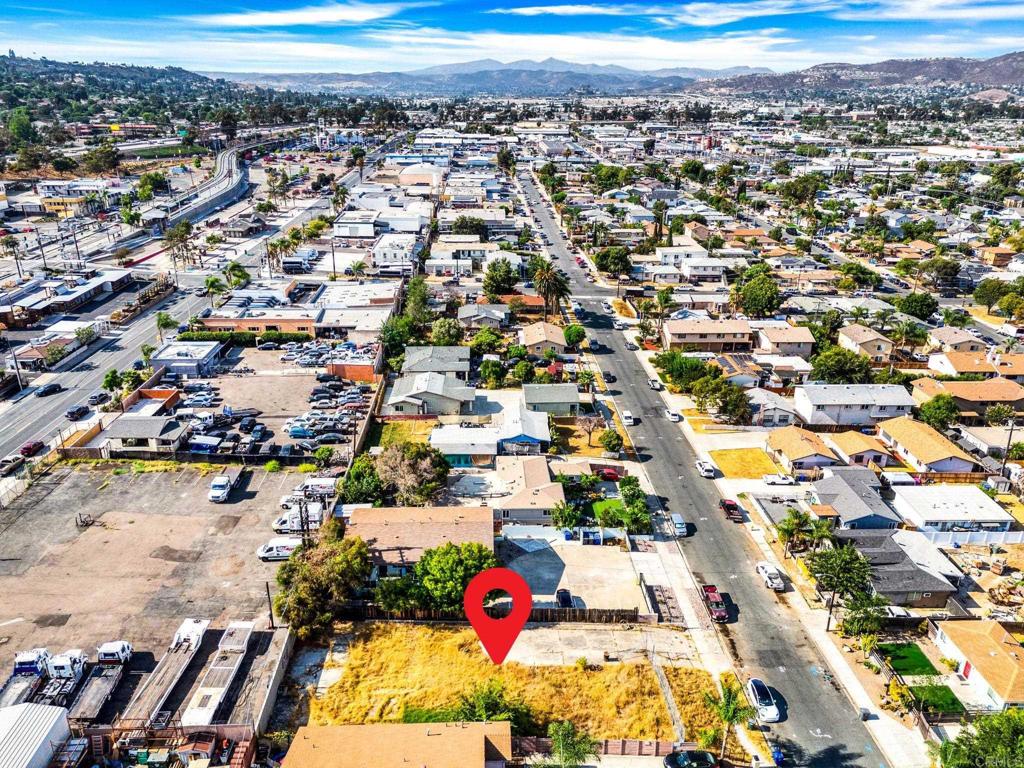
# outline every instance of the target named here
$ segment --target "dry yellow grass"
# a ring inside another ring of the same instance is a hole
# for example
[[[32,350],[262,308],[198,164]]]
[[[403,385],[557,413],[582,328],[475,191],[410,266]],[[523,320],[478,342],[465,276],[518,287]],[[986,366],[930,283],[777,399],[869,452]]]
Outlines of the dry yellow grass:
[[[971,306],[965,308],[972,317],[981,322],[997,327],[1001,326],[1006,322],[1006,318],[987,312],[983,306]]]
[[[1013,516],[1018,523],[1024,524],[1024,504],[1012,494],[997,494],[996,500],[1007,512]]]
[[[526,702],[541,727],[554,720],[571,720],[596,738],[673,739],[671,721],[652,668],[646,663],[606,665],[597,670],[582,670],[577,667],[536,667],[509,662],[497,667],[486,657],[471,629],[379,624],[364,624],[356,628],[344,674],[322,699],[311,701],[310,724],[352,724],[401,720],[405,708],[439,709],[454,704],[460,695],[479,684],[496,678],[504,683],[507,694]]]
[[[436,420],[418,420],[389,422],[383,426],[380,445],[384,447],[395,443],[408,442],[414,442],[427,443],[430,433],[437,424]]]
[[[621,316],[629,318],[635,318],[636,314],[631,305],[620,297],[613,300],[612,305],[615,312]]]
[[[705,702],[704,695],[708,693],[716,697],[720,694],[710,674],[705,670],[680,667],[665,667],[664,671],[677,708],[685,728],[685,737],[687,741],[696,741],[703,730],[708,729],[718,731],[720,737],[712,749],[717,753],[717,747],[720,743],[721,722]],[[749,764],[750,758],[739,742],[735,734],[730,734],[726,754],[736,765]]]
[[[574,425],[571,419],[555,419],[555,429],[563,439],[565,439],[569,447],[569,453],[576,456],[580,456],[597,458],[602,456],[604,450],[598,441],[602,430],[595,431],[590,439],[591,445],[588,445],[588,436]]]
[[[759,478],[766,474],[773,474],[779,472],[779,468],[764,450],[757,448],[742,448],[714,450],[709,452],[712,459],[722,472],[725,478]]]

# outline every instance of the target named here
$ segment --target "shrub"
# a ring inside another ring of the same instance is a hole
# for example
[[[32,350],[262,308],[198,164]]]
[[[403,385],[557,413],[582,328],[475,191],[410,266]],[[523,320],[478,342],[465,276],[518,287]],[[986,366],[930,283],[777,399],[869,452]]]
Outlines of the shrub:
[[[178,339],[184,341],[215,341],[236,346],[247,347],[255,347],[258,339],[261,343],[266,342],[281,343],[310,341],[312,337],[308,334],[270,331],[260,334],[249,331],[190,331],[178,334]]]
[[[298,465],[297,470],[302,473],[311,473],[317,471],[318,468],[316,464],[310,463],[303,463]]]
[[[275,459],[267,461],[264,466],[264,470],[269,473],[273,473],[281,471],[282,467],[281,462]]]

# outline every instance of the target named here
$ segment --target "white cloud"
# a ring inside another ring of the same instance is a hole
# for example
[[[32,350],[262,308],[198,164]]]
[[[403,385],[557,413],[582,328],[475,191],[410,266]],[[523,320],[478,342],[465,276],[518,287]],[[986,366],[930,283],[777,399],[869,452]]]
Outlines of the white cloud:
[[[410,8],[418,7],[422,4],[392,2],[388,3],[332,2],[326,4],[268,11],[248,10],[239,12],[177,17],[183,21],[201,26],[239,28],[260,27],[283,27],[303,25],[329,25],[333,24],[350,25],[362,24],[388,18]]]
[[[1013,3],[970,0],[882,0],[881,2],[859,3],[831,14],[835,19],[854,21],[964,21],[968,22],[989,21],[1024,20],[1024,2]],[[938,51],[933,54],[938,56],[943,54]]]
[[[757,18],[836,10],[841,5],[835,0],[753,0],[749,2],[693,2],[670,6],[626,3],[615,5],[585,4],[543,5],[495,8],[486,13],[525,16],[553,15],[558,16],[641,16],[650,17],[662,26],[690,26],[707,27],[724,25],[750,18]]]

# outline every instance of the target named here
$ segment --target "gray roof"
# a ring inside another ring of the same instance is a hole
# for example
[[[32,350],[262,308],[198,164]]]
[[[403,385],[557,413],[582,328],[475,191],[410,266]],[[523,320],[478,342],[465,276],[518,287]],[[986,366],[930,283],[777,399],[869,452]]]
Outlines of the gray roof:
[[[507,306],[503,304],[468,304],[458,308],[457,314],[458,320],[463,320],[480,317],[487,317],[501,321],[505,321],[509,314],[509,310]]]
[[[870,563],[872,585],[877,593],[896,601],[900,596],[912,592],[954,592],[954,586],[939,573],[920,565],[901,545],[897,536],[902,531],[894,530],[865,530],[838,530],[837,536],[838,542],[852,544]]]
[[[466,372],[470,371],[470,347],[458,346],[412,346],[406,348],[402,372],[407,373],[432,372],[445,372],[449,371]]]
[[[888,384],[806,384],[801,387],[812,405],[834,405],[841,404],[858,405],[862,404],[881,405],[895,405],[913,407],[916,403],[903,386]]]
[[[873,471],[865,467],[837,467],[827,470],[826,477],[813,483],[814,491],[820,502],[834,507],[844,525],[855,524],[871,517],[879,517],[888,522],[898,524],[903,520],[880,496],[881,483]]]
[[[429,394],[463,402],[472,402],[475,396],[475,389],[464,385],[461,381],[453,377],[434,372],[427,372],[402,376],[395,383],[388,401],[389,404],[402,400],[410,398],[414,399],[421,394]]]
[[[560,384],[523,384],[524,401],[528,404],[557,403],[579,403],[579,392],[576,385],[571,383],[564,383]]]
[[[160,438],[171,440],[177,439],[188,426],[174,418],[159,416],[144,416],[124,415],[114,421],[107,430],[107,436],[120,439],[129,438],[149,439]]]

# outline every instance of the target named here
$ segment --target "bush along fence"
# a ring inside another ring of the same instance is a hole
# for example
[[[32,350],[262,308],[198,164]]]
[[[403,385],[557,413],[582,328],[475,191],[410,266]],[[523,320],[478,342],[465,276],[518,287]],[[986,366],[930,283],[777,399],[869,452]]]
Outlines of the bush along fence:
[[[598,609],[592,608],[582,609],[542,608],[534,607],[531,611],[528,622],[537,623],[553,623],[566,622],[583,623],[626,624],[652,621],[650,617],[639,614],[639,609]],[[346,620],[434,621],[450,623],[467,623],[467,619],[462,613],[430,609],[410,609],[394,611],[388,611],[370,603],[349,603],[342,610],[339,618]],[[484,610],[491,618],[500,619],[506,617],[511,610],[510,606],[490,606]]]
[[[306,342],[312,339],[311,335],[306,333],[270,331],[260,333],[248,331],[190,331],[179,334],[177,338],[181,341],[214,341],[244,347],[253,347],[260,343],[266,343],[271,342],[279,344],[294,342]]]

